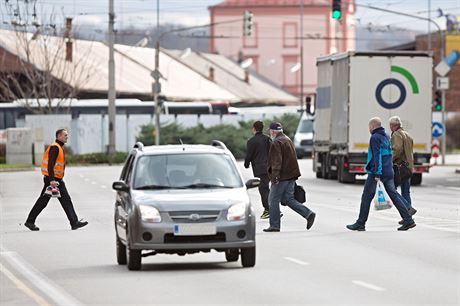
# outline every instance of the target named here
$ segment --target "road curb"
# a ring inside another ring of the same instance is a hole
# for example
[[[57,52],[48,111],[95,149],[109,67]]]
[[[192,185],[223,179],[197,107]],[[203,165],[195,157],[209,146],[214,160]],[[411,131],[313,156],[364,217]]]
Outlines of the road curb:
[[[27,171],[31,171],[35,170],[35,167],[32,166],[32,167],[13,168],[4,168],[0,169],[0,173],[3,172],[14,172]]]

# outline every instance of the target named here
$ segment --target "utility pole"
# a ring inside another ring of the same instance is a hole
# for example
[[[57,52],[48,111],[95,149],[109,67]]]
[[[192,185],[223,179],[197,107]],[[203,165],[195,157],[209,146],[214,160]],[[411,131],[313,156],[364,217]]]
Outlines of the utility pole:
[[[115,74],[114,51],[114,22],[115,18],[114,9],[114,0],[109,0],[109,27],[108,31],[109,55],[109,81],[109,86],[108,95],[109,105],[108,109],[109,121],[109,140],[108,151],[110,163],[112,161],[115,153],[116,148],[115,143],[115,126],[116,114],[115,99],[116,95],[115,84]]]
[[[431,22],[428,22],[428,49],[430,52],[432,47],[431,44]],[[431,19],[431,0],[428,0],[428,19],[432,20]]]
[[[304,40],[303,41],[304,31],[304,24],[303,20],[304,14],[304,0],[301,0],[300,3],[300,56],[300,106],[301,112],[303,112],[304,94],[304,50],[303,46]]]
[[[160,46],[160,42],[161,34],[160,36],[159,17],[159,0],[157,0],[157,38],[155,52],[155,69],[152,74],[154,81],[152,85],[152,89],[154,98],[155,106],[155,145],[160,145],[160,118],[161,106],[159,102],[159,95],[161,91],[160,76],[159,66]]]

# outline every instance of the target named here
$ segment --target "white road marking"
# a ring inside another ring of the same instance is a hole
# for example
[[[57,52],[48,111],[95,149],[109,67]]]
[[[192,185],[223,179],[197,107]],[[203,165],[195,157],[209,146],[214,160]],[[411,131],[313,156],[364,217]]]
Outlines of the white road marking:
[[[284,257],[284,259],[285,259],[292,262],[296,263],[300,265],[310,265],[310,263],[306,262],[290,257]]]
[[[104,189],[108,188],[104,185],[99,186]]]
[[[460,191],[460,187],[452,187],[448,186],[450,187],[445,187],[445,188],[457,191]]]
[[[363,281],[357,280],[353,280],[352,283],[356,285],[361,286],[365,288],[377,291],[384,291],[387,289],[368,283]]]
[[[92,181],[91,184],[96,185],[94,184],[98,184],[94,181]]]
[[[23,259],[15,252],[6,251],[2,246],[1,248],[0,255],[19,273],[38,289],[49,297],[53,301],[58,305],[73,306],[79,306],[83,304],[71,296],[41,273]]]
[[[0,263],[0,271],[13,282],[16,286],[16,287],[22,291],[31,298],[40,306],[50,306],[50,304],[42,297],[35,292],[20,280],[11,272],[5,267]]]
[[[448,232],[456,233],[460,233],[460,221],[456,220],[448,220],[445,225],[450,227],[444,227],[438,226],[422,223],[416,221],[417,227],[422,227],[441,231]],[[323,207],[336,210],[341,211],[358,214],[359,210],[359,207],[354,208],[343,206],[345,207],[325,204],[312,203],[314,206]],[[386,212],[380,212],[377,214],[373,214],[372,218],[388,221],[396,222],[397,220],[388,213]],[[415,214],[414,219],[419,219],[424,218]],[[452,221],[457,222],[457,225],[452,226]],[[439,219],[439,221],[446,219],[436,218],[430,218],[433,219]],[[397,208],[392,208],[395,209]]]
[[[87,178],[85,178],[84,181],[87,182],[90,180]]]
[[[460,178],[449,178],[445,180],[449,182],[460,181]]]

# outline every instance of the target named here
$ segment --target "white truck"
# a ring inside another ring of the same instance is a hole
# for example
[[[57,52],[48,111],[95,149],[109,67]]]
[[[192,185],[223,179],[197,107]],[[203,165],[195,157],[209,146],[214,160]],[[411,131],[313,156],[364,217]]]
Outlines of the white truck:
[[[432,57],[428,52],[409,52],[350,52],[325,56],[317,59],[318,79],[313,147],[313,168],[317,178],[336,179],[345,183],[354,183],[357,175],[366,174],[367,151],[370,135],[368,128],[368,120],[372,117],[379,116],[388,134],[390,133],[388,121],[391,116],[397,115],[401,117],[405,129],[414,139],[414,158],[415,166],[412,185],[421,185],[422,173],[429,171],[429,163],[431,155],[432,95]]]

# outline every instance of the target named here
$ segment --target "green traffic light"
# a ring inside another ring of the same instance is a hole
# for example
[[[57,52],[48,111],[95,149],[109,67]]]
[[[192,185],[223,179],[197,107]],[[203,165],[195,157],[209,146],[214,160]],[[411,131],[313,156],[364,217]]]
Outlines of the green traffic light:
[[[334,10],[332,13],[332,18],[338,20],[340,19],[342,14],[341,15],[341,11],[337,10]]]
[[[436,105],[435,108],[436,111],[441,111],[442,109],[442,105]]]

